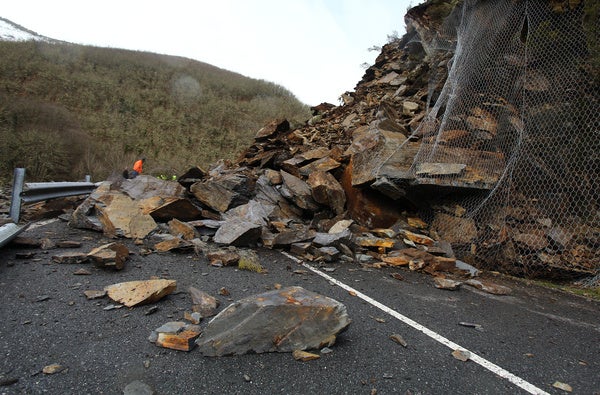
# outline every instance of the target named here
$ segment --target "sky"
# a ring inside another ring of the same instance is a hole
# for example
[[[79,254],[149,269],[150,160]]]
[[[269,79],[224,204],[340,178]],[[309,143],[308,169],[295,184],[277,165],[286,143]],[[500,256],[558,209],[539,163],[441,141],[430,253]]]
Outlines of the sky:
[[[339,104],[338,97],[346,91],[352,91],[364,74],[364,63],[372,65],[379,51],[368,51],[374,46],[383,46],[388,40],[388,36],[397,33],[401,36],[405,32],[404,16],[410,5],[417,5],[420,1],[392,0],[162,0],[15,0],[4,1],[0,9],[0,16],[39,34],[51,38],[78,44],[146,51],[194,59],[253,78],[267,80],[285,87],[304,103],[314,105],[324,102]]]

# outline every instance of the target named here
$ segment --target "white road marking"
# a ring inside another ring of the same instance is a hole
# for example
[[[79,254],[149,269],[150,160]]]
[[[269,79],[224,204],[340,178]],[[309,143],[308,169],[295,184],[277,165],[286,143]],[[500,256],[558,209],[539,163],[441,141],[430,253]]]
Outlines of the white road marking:
[[[453,350],[461,350],[469,352],[469,359],[490,371],[507,380],[531,394],[538,395],[549,395],[548,393],[523,379],[515,375],[495,364],[457,344],[413,320],[390,308],[344,283],[336,279],[293,256],[283,251],[284,255],[324,278],[330,282],[354,294],[358,297],[383,311],[426,335]]]

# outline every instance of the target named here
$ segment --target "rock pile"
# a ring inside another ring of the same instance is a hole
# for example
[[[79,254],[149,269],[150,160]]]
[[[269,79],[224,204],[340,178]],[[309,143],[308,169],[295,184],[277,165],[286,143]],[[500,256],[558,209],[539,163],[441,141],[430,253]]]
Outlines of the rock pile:
[[[505,208],[493,218],[477,222],[464,203],[473,197],[480,198],[497,187],[507,167],[508,157],[505,140],[523,128],[523,114],[503,97],[479,94],[478,103],[450,116],[444,129],[440,127],[442,113],[430,114],[431,104],[442,94],[448,79],[448,66],[457,60],[451,51],[434,51],[433,40],[451,48],[457,37],[441,28],[439,1],[415,7],[406,15],[407,35],[384,46],[381,53],[352,92],[343,93],[340,107],[325,103],[313,108],[313,116],[304,126],[294,129],[286,119],[275,120],[258,131],[253,144],[233,163],[220,162],[208,170],[193,167],[179,178],[178,183],[162,181],[146,176],[102,185],[76,210],[71,219],[72,226],[100,230],[110,237],[131,237],[147,247],[147,252],[187,249],[214,253],[208,242],[231,247],[261,246],[284,249],[312,261],[346,260],[374,266],[408,265],[411,269],[446,275],[464,274],[453,251],[460,251],[462,259],[472,262],[496,252],[497,261],[510,262],[499,268],[509,270],[526,261],[558,273],[594,274],[600,266],[599,246],[600,228],[587,227],[583,238],[541,216],[534,218],[533,201],[522,206]],[[540,76],[535,87],[528,85],[524,89],[536,92],[550,89]],[[236,264],[236,255],[210,259],[221,265]],[[428,161],[424,154],[436,151]],[[444,6],[445,15],[453,8]]]

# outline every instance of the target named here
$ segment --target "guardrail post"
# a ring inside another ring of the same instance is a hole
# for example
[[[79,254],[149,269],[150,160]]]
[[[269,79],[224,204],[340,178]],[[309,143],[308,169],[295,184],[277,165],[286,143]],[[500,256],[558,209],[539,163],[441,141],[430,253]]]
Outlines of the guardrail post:
[[[85,182],[91,182],[91,175],[86,175],[85,178]]]
[[[10,216],[14,223],[18,223],[20,214],[21,204],[21,194],[23,190],[25,174],[25,168],[15,168],[14,171],[12,194],[10,210]]]

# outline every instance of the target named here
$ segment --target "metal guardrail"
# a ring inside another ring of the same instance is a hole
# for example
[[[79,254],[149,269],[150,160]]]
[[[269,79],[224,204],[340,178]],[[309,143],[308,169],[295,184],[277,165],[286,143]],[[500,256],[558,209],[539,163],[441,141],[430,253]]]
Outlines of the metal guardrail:
[[[33,203],[56,198],[89,194],[98,186],[90,181],[90,176],[86,176],[86,181],[82,182],[55,182],[33,183],[24,183],[25,169],[21,168],[16,168],[14,174],[14,178],[12,196],[10,211],[10,216],[15,223],[18,223],[20,213],[21,203]]]
[[[58,182],[36,183],[24,183],[25,173],[25,168],[16,168],[14,172],[13,186],[10,210],[10,217],[14,223],[8,223],[0,227],[0,248],[7,244],[14,238],[28,227],[28,224],[23,226],[17,225],[19,220],[21,203],[33,203],[56,198],[89,194],[98,186],[90,181],[90,176],[86,176],[86,182]]]
[[[17,236],[28,227],[28,225],[20,226],[16,224],[12,223],[7,223],[0,227],[0,248],[7,244],[14,238]]]

